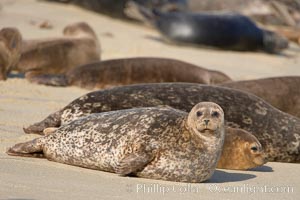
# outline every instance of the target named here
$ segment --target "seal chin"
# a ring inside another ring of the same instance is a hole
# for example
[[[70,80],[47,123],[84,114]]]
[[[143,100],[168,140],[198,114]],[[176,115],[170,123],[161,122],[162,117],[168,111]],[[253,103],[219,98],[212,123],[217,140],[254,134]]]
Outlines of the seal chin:
[[[266,164],[268,161],[266,156],[260,156],[256,157],[253,161],[256,165],[260,166]]]

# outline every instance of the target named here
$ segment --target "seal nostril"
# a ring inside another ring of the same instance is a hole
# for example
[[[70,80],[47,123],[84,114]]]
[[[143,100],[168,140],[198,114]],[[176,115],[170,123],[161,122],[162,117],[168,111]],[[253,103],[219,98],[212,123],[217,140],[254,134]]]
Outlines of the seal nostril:
[[[204,121],[207,126],[210,120],[206,119]]]

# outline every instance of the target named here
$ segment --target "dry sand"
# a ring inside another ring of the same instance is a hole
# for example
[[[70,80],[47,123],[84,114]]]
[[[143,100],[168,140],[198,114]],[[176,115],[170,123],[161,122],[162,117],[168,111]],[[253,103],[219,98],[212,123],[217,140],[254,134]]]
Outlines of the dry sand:
[[[10,157],[5,154],[6,149],[16,143],[25,141],[37,137],[36,135],[25,135],[21,128],[42,119],[52,112],[62,107],[72,100],[89,91],[73,87],[59,88],[34,85],[19,77],[12,77],[6,81],[0,81],[0,199],[130,199],[134,198],[143,199],[161,198],[172,199],[178,198],[195,199],[298,199],[300,194],[300,165],[281,163],[269,163],[265,166],[251,171],[241,171],[217,170],[213,177],[208,183],[192,184],[175,183],[137,178],[120,177],[113,174],[60,164],[41,159]],[[271,55],[263,53],[221,51],[187,47],[181,47],[165,44],[158,40],[160,36],[156,31],[134,24],[124,22],[83,10],[77,7],[29,0],[1,0],[2,8],[0,12],[0,28],[6,26],[13,26],[18,27],[25,38],[53,37],[61,35],[62,28],[71,22],[86,21],[95,29],[102,45],[102,59],[142,56],[155,56],[175,58],[187,61],[205,67],[224,71],[236,80],[285,75],[300,75],[300,48],[293,45],[281,55]],[[33,23],[40,23],[47,20],[53,25],[53,29],[41,29]]]

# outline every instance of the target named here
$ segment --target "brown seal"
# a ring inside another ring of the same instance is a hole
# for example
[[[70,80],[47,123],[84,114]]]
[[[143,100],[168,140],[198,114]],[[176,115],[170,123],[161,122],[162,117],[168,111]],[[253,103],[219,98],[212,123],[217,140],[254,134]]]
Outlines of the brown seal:
[[[181,61],[172,59],[144,57],[137,58],[132,58],[108,60],[89,64],[73,68],[65,75],[48,75],[36,77],[34,82],[41,84],[56,86],[78,86],[84,88],[91,89],[100,88],[100,89],[118,86],[142,83],[173,82],[185,82],[209,84],[214,84],[226,82],[231,80],[228,76],[221,72],[207,69]]]
[[[35,81],[35,77],[44,74],[63,74],[72,68],[85,64],[98,61],[100,60],[100,45],[96,35],[91,27],[86,22],[79,22],[66,26],[63,31],[64,36],[59,38],[32,40],[27,40],[23,42],[22,54],[16,69],[21,72],[26,73],[26,78],[34,82]]]
[[[166,107],[139,108],[102,113],[97,113],[74,121],[59,128],[52,134],[24,143],[18,144],[8,150],[8,155],[30,156],[30,154],[43,153],[45,157],[52,161],[94,169],[117,173],[123,175],[135,175],[139,177],[171,181],[186,182],[203,182],[211,177],[215,169],[221,153],[224,140],[224,114],[222,108],[217,104],[210,102],[201,102],[193,107],[189,113]]]
[[[226,135],[221,156],[217,166],[217,168],[229,169],[240,170],[245,170],[257,167],[262,165],[267,162],[266,156],[260,143],[255,136],[244,130],[240,129],[230,128],[226,128],[225,135]]]
[[[238,90],[221,87],[197,84],[181,83],[160,83],[158,84],[146,84],[118,87],[111,89],[97,91],[89,93],[75,100],[65,107],[47,117],[42,121],[28,127],[23,130],[27,133],[35,133],[42,134],[44,129],[48,127],[58,127],[80,117],[95,113],[139,107],[149,107],[161,105],[167,105],[185,111],[189,111],[197,102],[208,101],[214,102],[220,105],[224,109],[226,122],[230,127],[241,128],[255,135],[264,148],[269,161],[288,162],[300,162],[300,119],[276,109],[262,99],[250,94]]]
[[[300,118],[300,88],[299,90],[300,82],[300,76],[287,76],[285,77],[280,77],[266,78],[253,80],[243,81],[239,81],[227,83],[220,84],[220,86],[237,89],[249,92],[263,99],[275,107],[285,112]]]
[[[19,60],[21,53],[22,37],[19,31],[15,28],[8,27],[0,30],[0,80],[6,80],[7,76],[13,67],[15,67],[17,63]]]

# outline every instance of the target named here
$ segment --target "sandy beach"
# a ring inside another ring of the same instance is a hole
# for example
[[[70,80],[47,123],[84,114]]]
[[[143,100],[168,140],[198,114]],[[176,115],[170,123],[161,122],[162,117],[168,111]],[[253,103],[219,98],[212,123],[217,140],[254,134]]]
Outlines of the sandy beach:
[[[160,198],[171,199],[298,199],[300,194],[300,165],[294,164],[269,162],[265,166],[249,171],[223,170],[217,170],[212,178],[207,183],[191,184],[170,182],[128,177],[121,177],[115,174],[108,173],[60,164],[43,159],[15,157],[7,156],[5,152],[7,148],[17,143],[29,140],[39,136],[31,134],[24,134],[22,128],[41,120],[51,113],[63,107],[71,101],[90,91],[74,87],[61,88],[44,86],[32,84],[20,76],[13,75],[6,81],[0,81],[0,199],[123,199],[156,199]],[[300,75],[300,47],[294,44],[280,55],[273,55],[260,52],[237,52],[169,45],[161,41],[160,36],[156,31],[140,25],[113,19],[109,17],[90,12],[74,6],[31,0],[22,1],[18,0],[2,0],[0,14],[0,28],[10,26],[18,28],[25,39],[43,38],[60,36],[64,26],[74,22],[84,21],[90,24],[96,32],[101,44],[102,51],[101,56],[102,60],[114,58],[137,57],[145,56],[175,58],[202,66],[206,68],[223,71],[235,80],[241,80],[288,75]],[[48,21],[53,25],[53,29],[40,29],[37,24]]]

